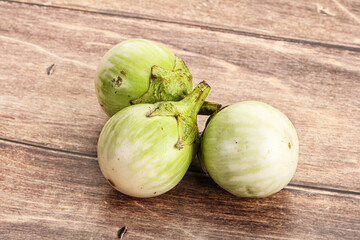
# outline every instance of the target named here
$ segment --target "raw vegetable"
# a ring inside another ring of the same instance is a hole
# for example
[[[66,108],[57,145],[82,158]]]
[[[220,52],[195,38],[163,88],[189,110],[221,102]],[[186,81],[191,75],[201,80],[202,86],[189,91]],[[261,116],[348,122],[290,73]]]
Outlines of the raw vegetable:
[[[208,123],[204,132],[201,147],[200,159],[202,167],[218,185],[234,195],[241,197],[266,197],[279,191],[288,184],[295,172],[297,166],[299,146],[296,130],[288,118],[282,113],[276,109],[264,103],[253,101],[245,101],[227,107],[222,110],[209,119]]]
[[[108,116],[112,116],[120,110],[132,104],[145,103],[154,103],[160,101],[178,101],[182,99],[190,93],[192,89],[192,76],[184,61],[174,55],[169,49],[158,43],[143,39],[131,39],[122,42],[116,45],[105,54],[98,66],[95,81],[95,87],[99,103]],[[206,103],[200,113],[209,114],[218,110],[221,107],[215,103]]]
[[[188,168],[192,159],[194,153],[195,143],[198,137],[198,129],[196,124],[197,114],[211,88],[203,81],[186,97],[179,102],[165,101],[154,104],[141,104],[130,106],[120,111],[110,118],[104,127],[100,135],[98,143],[98,159],[101,170],[104,176],[114,188],[123,193],[131,196],[140,197],[152,197],[157,196],[173,188],[181,180]]]

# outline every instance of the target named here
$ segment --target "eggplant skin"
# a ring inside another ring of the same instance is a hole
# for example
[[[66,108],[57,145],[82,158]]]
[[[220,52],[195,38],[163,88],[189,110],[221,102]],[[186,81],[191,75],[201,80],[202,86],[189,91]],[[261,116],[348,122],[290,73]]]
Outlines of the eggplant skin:
[[[157,196],[170,190],[178,184],[185,174],[191,162],[194,151],[193,145],[188,145],[180,150],[175,147],[178,140],[178,131],[176,118],[167,116],[146,117],[146,114],[155,106],[152,104],[137,104],[123,109],[110,118],[103,128],[98,141],[98,161],[102,172],[104,176],[115,189],[127,195],[144,198]]]
[[[203,168],[217,184],[235,196],[244,197],[255,197],[259,198],[271,195],[279,191],[289,183],[293,176],[296,170],[298,161],[299,145],[297,133],[292,123],[283,113],[267,104],[255,101],[244,101],[228,106],[214,116],[209,122],[203,135],[200,159]]]
[[[108,116],[112,116],[120,110],[130,105],[130,101],[140,97],[148,90],[151,71],[151,67],[155,65],[167,70],[173,70],[175,63],[175,55],[166,47],[158,43],[143,39],[129,39],[116,45],[107,52],[103,57],[97,68],[95,79],[95,88],[99,103],[103,110]]]

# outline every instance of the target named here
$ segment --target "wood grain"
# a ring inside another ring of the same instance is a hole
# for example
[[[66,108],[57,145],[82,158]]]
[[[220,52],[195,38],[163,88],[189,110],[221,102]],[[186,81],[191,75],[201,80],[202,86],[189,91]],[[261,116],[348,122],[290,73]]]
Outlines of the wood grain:
[[[360,30],[360,3],[356,0],[320,0],[316,1],[306,0],[299,1],[283,0],[274,1],[270,0],[245,0],[239,1],[235,0],[225,1],[218,0],[198,1],[187,0],[181,1],[165,1],[160,0],[146,1],[132,0],[114,1],[81,0],[76,2],[69,0],[54,0],[50,2],[46,0],[21,0],[20,2],[30,2],[36,4],[104,13],[134,19],[151,19],[162,22],[170,22],[176,24],[188,24],[223,32],[230,32],[241,35],[249,35],[261,38],[276,39],[280,38],[285,41],[306,42],[310,44],[329,44],[333,47],[353,47],[359,50],[360,42],[359,34]]]
[[[300,157],[298,170],[292,183],[296,184],[360,192],[360,166],[359,137],[360,131],[360,69],[360,57],[356,52],[309,45],[261,39],[233,34],[215,32],[207,29],[156,22],[149,20],[133,19],[69,10],[0,2],[0,43],[1,54],[5,60],[0,62],[0,127],[0,137],[3,138],[90,156],[96,156],[96,142],[100,131],[107,118],[98,105],[93,85],[95,69],[103,54],[116,43],[129,38],[142,37],[164,43],[185,60],[194,76],[195,83],[205,80],[213,87],[208,100],[220,102],[225,105],[244,100],[259,100],[270,104],[287,114],[297,129],[300,140]],[[51,76],[47,74],[47,68],[55,63],[55,69]],[[199,125],[204,126],[205,118],[200,118]]]
[[[138,199],[125,196],[113,190],[102,176],[95,158],[81,156],[42,149],[36,147],[0,141],[1,161],[0,166],[0,239],[116,239],[117,231],[125,225],[129,228],[124,239],[330,239],[355,239],[360,233],[359,211],[360,195],[346,194],[290,187],[270,197],[263,199],[243,199],[234,197],[219,188],[206,175],[189,172],[177,187],[169,192],[158,197],[149,199]]]

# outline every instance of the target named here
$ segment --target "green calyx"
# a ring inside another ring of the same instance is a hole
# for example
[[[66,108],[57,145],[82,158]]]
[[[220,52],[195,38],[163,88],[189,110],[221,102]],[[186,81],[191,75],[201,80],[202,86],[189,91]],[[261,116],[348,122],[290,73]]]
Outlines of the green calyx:
[[[186,65],[184,61],[177,57],[176,56],[173,70],[167,70],[158,66],[153,66],[151,69],[151,73],[149,83],[149,87],[146,93],[145,93],[140,97],[136,99],[131,100],[130,102],[132,105],[142,103],[154,103],[162,101],[179,101],[187,96],[192,90],[192,75]],[[220,104],[209,102],[204,102],[200,109],[199,114],[206,115],[210,115],[215,112],[216,112],[221,108]]]
[[[175,146],[179,149],[182,149],[186,145],[190,145],[194,143],[197,139],[199,135],[197,125],[197,115],[199,111],[211,89],[209,85],[204,81],[199,83],[192,92],[180,101],[176,102],[172,101],[168,101],[158,102],[152,110],[147,113],[147,117],[162,116],[166,116],[175,117],[177,121],[178,127],[178,140]]]
[[[151,69],[151,73],[148,91],[140,97],[136,99],[130,101],[131,104],[148,103],[153,103],[166,100],[167,101],[178,101],[184,98],[191,92],[192,88],[192,76],[186,65],[184,61],[176,57],[175,60],[175,64],[173,70],[169,71],[158,66],[153,66]]]

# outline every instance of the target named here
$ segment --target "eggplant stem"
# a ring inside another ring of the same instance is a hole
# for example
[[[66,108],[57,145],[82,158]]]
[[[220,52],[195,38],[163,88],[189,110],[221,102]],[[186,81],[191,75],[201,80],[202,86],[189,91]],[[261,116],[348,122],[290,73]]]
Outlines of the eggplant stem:
[[[210,91],[210,86],[204,81],[199,83],[192,92],[179,102],[169,101],[158,102],[147,114],[148,117],[159,116],[168,116],[175,117],[177,121],[179,138],[175,146],[176,148],[181,149],[186,145],[193,144],[198,138],[197,115],[201,108],[206,98]]]

